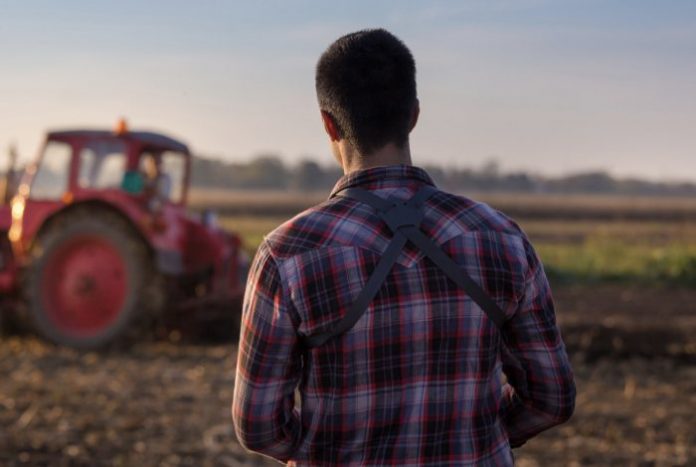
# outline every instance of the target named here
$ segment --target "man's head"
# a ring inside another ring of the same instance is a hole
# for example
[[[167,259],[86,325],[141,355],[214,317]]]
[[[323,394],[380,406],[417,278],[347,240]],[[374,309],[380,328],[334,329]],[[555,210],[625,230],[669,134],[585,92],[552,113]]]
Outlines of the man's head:
[[[390,143],[402,149],[408,141],[408,136],[416,121],[418,112],[414,60],[408,48],[396,37],[383,29],[359,31],[343,36],[330,45],[320,58],[316,70],[316,90],[320,108],[326,126],[328,117],[327,131],[333,140],[335,136],[348,142],[361,156],[368,156]],[[331,134],[331,124],[336,135]]]

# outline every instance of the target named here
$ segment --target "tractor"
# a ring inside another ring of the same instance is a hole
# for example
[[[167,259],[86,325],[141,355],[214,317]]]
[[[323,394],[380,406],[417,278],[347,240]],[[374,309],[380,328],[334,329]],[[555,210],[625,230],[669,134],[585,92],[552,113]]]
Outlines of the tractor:
[[[220,310],[238,315],[248,262],[239,237],[220,228],[213,212],[190,213],[186,208],[192,155],[185,144],[159,133],[129,130],[123,121],[113,130],[73,130],[49,132],[36,161],[28,166],[18,180],[10,203],[0,207],[0,291],[4,304],[0,312],[31,326],[38,334],[55,343],[82,349],[98,348],[124,341],[168,314],[194,314]]]

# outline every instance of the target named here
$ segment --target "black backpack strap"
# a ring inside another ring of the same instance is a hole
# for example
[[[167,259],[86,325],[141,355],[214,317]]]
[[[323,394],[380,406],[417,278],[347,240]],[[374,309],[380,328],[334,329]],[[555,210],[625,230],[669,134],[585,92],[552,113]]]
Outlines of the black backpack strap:
[[[362,189],[346,189],[339,196],[351,197],[375,208],[394,233],[393,237],[368,280],[365,286],[342,319],[332,328],[303,338],[305,346],[311,348],[321,345],[333,337],[340,335],[352,328],[364,313],[376,295],[386,279],[407,241],[395,225],[413,225],[416,229],[423,217],[421,210],[422,203],[436,190],[432,189],[422,189],[407,202],[386,200]]]
[[[310,348],[316,347],[351,329],[364,313],[388,276],[407,240],[412,242],[456,284],[463,289],[482,309],[498,328],[502,327],[506,318],[503,311],[473,279],[432,240],[427,237],[418,227],[424,215],[422,204],[437,190],[431,186],[425,186],[407,201],[384,199],[366,190],[351,187],[334,195],[352,198],[372,206],[395,234],[363,289],[344,317],[331,329],[304,337],[304,344]]]
[[[365,286],[344,316],[335,326],[327,330],[314,334],[306,336],[303,339],[305,346],[311,348],[319,346],[334,337],[342,334],[350,329],[356,324],[378,292],[391,270],[407,241],[405,237],[398,232],[389,244],[373,272],[370,276]]]
[[[413,243],[454,282],[468,294],[475,303],[486,313],[488,317],[498,328],[502,327],[506,319],[505,314],[487,293],[453,260],[432,240],[424,235],[420,229],[409,226],[406,226],[401,232]]]

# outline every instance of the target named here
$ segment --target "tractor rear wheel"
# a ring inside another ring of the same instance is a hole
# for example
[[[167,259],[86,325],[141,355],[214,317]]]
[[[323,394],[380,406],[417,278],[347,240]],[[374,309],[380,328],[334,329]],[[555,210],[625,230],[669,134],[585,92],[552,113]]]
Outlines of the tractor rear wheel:
[[[124,220],[115,214],[84,209],[66,213],[40,234],[33,249],[33,258],[27,270],[25,289],[28,312],[36,330],[50,341],[77,348],[92,348],[103,347],[131,335],[154,317],[162,302],[162,290],[153,268],[151,256],[143,242]]]

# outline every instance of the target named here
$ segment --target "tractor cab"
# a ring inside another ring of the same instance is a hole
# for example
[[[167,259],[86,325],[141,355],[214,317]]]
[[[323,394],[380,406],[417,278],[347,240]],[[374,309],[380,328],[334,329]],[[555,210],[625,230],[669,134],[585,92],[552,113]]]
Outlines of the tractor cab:
[[[126,334],[126,329],[159,314],[167,303],[193,310],[205,305],[235,302],[241,297],[247,261],[242,251],[239,237],[187,213],[186,205],[190,175],[191,155],[185,144],[162,134],[128,130],[122,122],[114,131],[76,130],[49,132],[35,163],[28,166],[8,209],[0,211],[0,222],[10,225],[0,244],[0,291],[8,295],[17,291],[25,303],[37,331],[54,342],[79,347],[94,347],[104,345]]]
[[[23,181],[27,188],[30,200],[60,200],[64,198],[93,194],[97,191],[118,191],[144,199],[157,197],[163,202],[181,204],[185,201],[190,155],[186,146],[172,139],[158,134],[142,132],[128,132],[114,133],[103,131],[65,131],[49,133],[36,163],[29,166]]]
[[[166,225],[165,218],[181,212],[186,201],[190,162],[190,153],[184,144],[166,136],[148,132],[129,132],[123,124],[115,131],[74,130],[49,132],[35,163],[29,165],[20,183],[17,194],[12,201],[12,225],[9,239],[20,247],[15,251],[21,255],[30,247],[29,242],[51,216],[69,206],[79,203],[104,203],[122,212],[139,226],[144,226],[155,242],[165,242]],[[30,216],[23,215],[26,209],[32,212]]]

